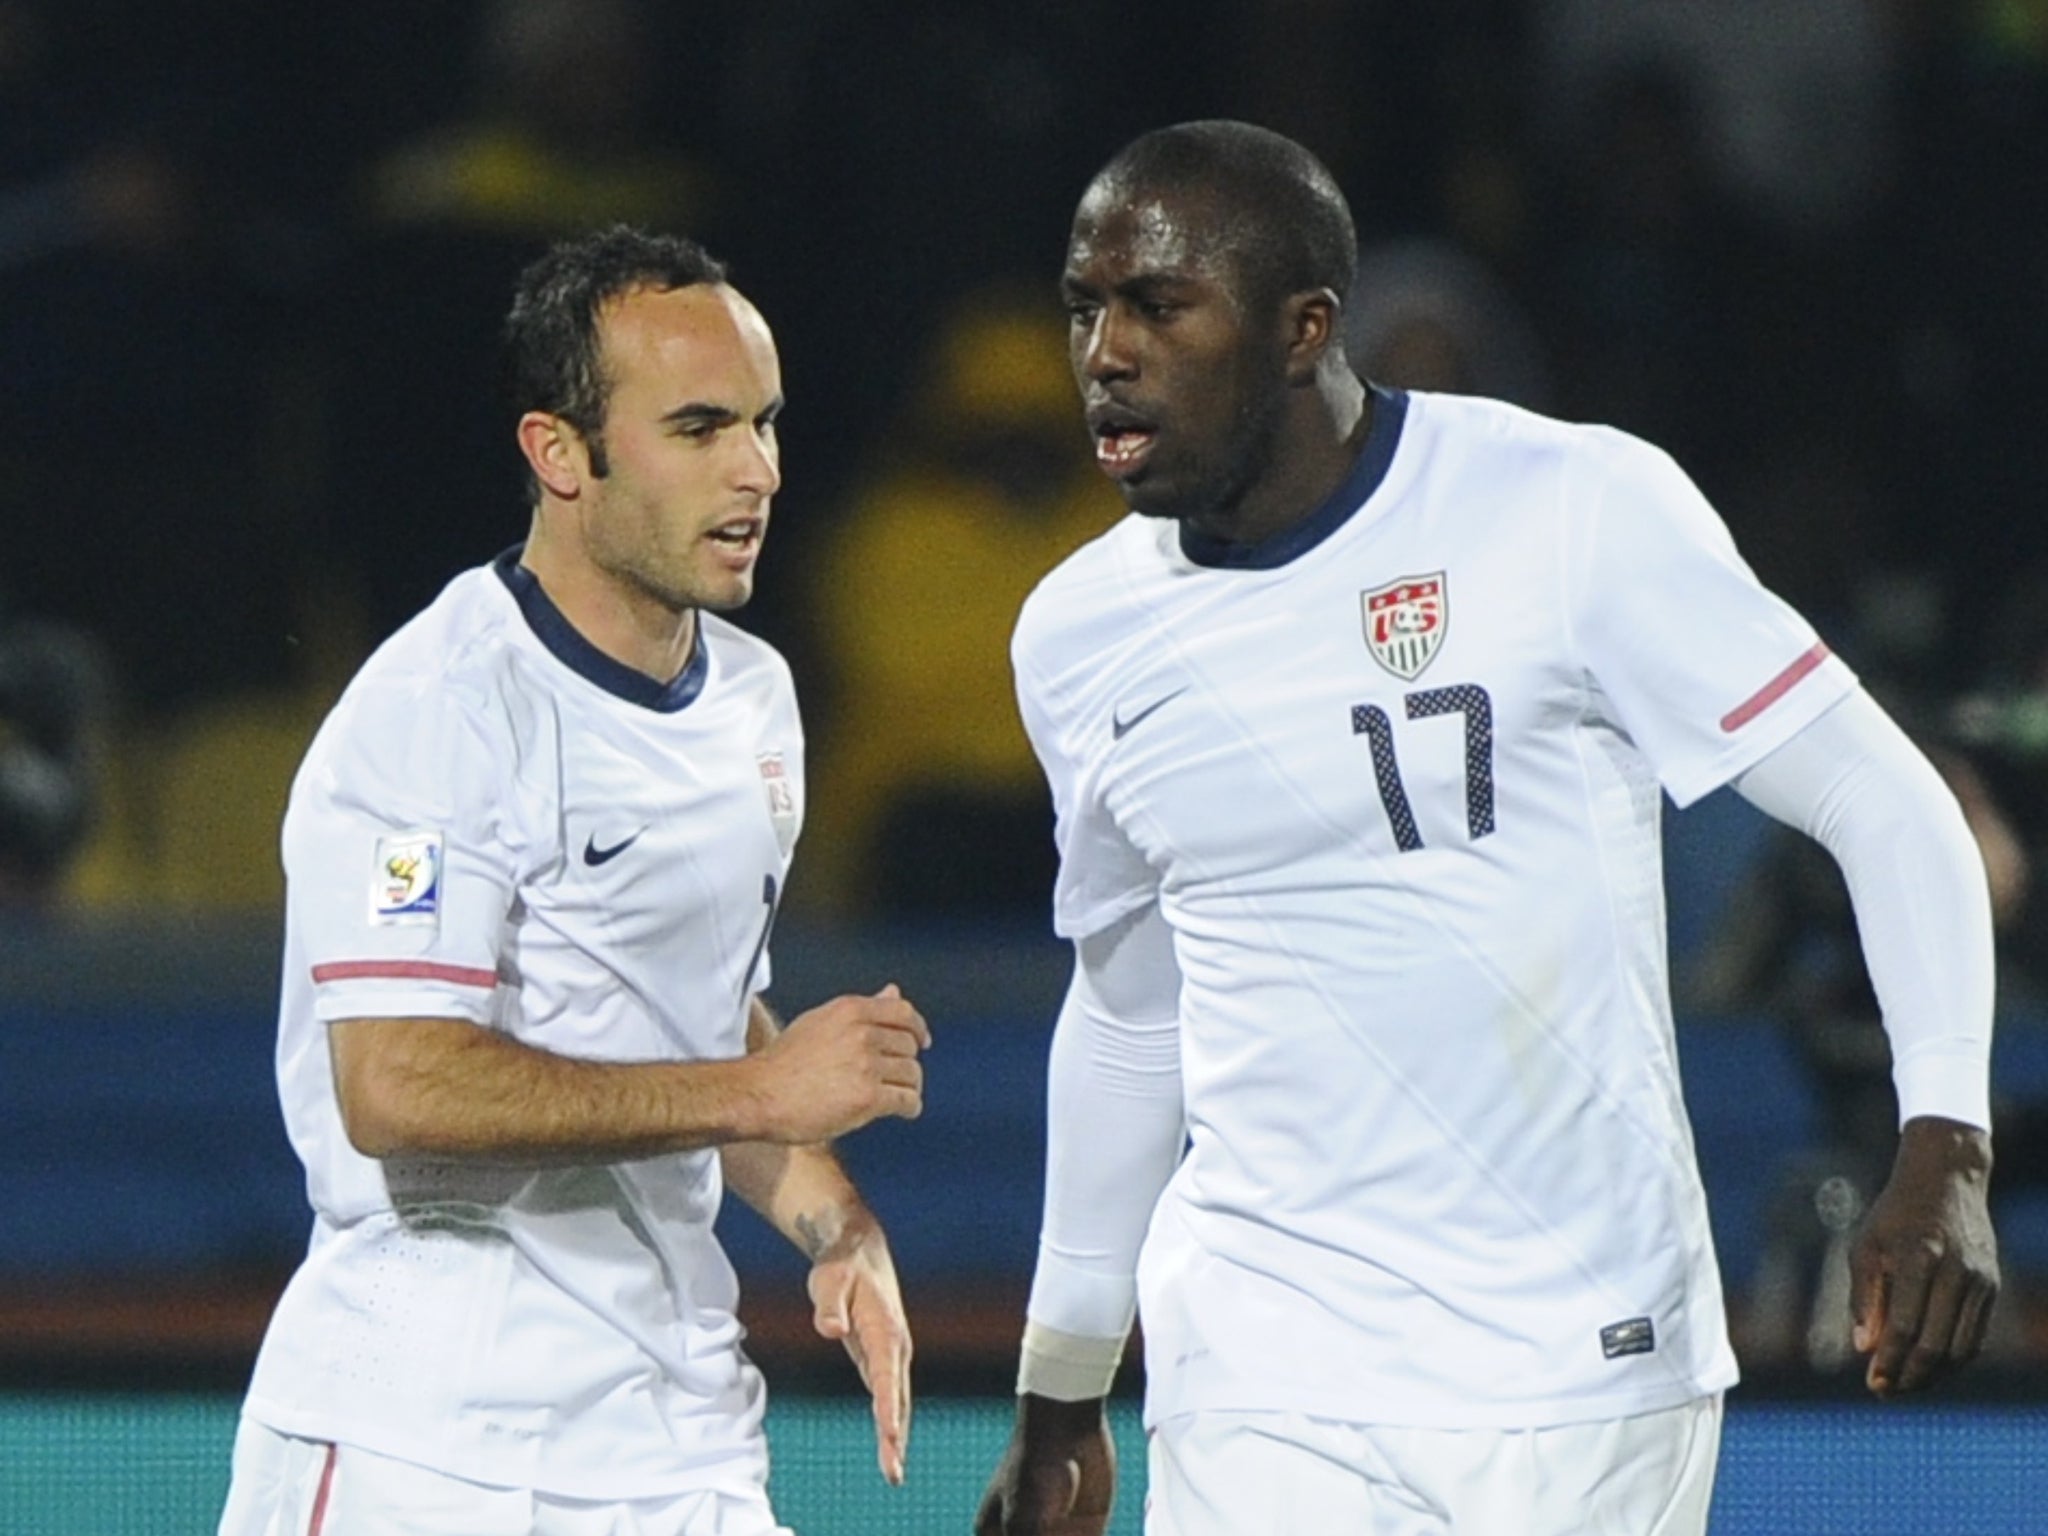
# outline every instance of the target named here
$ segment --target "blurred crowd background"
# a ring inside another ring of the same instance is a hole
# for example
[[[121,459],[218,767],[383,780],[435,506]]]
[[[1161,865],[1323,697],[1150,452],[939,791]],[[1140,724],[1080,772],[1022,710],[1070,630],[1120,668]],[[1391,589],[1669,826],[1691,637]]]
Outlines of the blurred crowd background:
[[[2024,1041],[2042,970],[2048,813],[2048,0],[1039,0],[764,0],[728,7],[640,0],[353,0],[345,6],[226,0],[0,0],[0,897],[23,922],[65,926],[207,912],[275,932],[278,819],[297,756],[356,663],[451,577],[523,536],[518,459],[496,381],[496,333],[516,271],[553,236],[620,219],[699,235],[777,329],[788,396],[784,485],[749,623],[791,656],[811,731],[811,814],[790,900],[801,931],[1041,921],[1050,869],[1047,809],[1012,707],[1005,647],[1015,608],[1037,578],[1120,510],[1092,463],[1068,378],[1055,284],[1074,198],[1099,163],[1137,131],[1187,117],[1243,116],[1301,138],[1332,167],[1358,214],[1363,264],[1345,319],[1354,362],[1384,383],[1475,392],[1638,432],[1674,452],[1713,499],[1763,578],[1805,612],[1934,753],[1971,809],[1999,904],[2002,997]],[[1813,1098],[1795,1204],[1752,1289],[1805,1285],[1889,1141],[1883,1047],[1832,867],[1737,813],[1707,809],[1673,859],[1673,950],[1690,1012],[1766,1017]],[[2048,1173],[2024,1099],[2000,1164],[2013,1188]],[[1797,1354],[1804,1303],[1779,1300],[1780,1346]]]

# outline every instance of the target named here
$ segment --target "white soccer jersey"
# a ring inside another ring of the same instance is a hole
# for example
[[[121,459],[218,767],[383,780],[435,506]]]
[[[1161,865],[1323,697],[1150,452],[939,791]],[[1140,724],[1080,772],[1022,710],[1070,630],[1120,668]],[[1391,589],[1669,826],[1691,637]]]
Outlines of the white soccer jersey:
[[[1675,1058],[1664,949],[1658,784],[1687,804],[1765,755],[1855,686],[1800,617],[1760,587],[1702,496],[1664,454],[1615,430],[1568,426],[1487,401],[1376,390],[1372,431],[1349,481],[1301,526],[1253,548],[1213,545],[1167,521],[1131,516],[1055,570],[1028,601],[1013,644],[1020,698],[1058,813],[1057,931],[1079,938],[1156,899],[1172,930],[1181,976],[1182,1080],[1191,1146],[1153,1215],[1137,1275],[1153,1422],[1193,1409],[1292,1410],[1349,1421],[1457,1427],[1554,1424],[1658,1409],[1726,1387],[1736,1375]]]
[[[278,1066],[284,1114],[316,1215],[310,1252],[281,1300],[257,1365],[246,1411],[286,1434],[354,1444],[473,1480],[617,1500],[717,1487],[757,1491],[764,1473],[761,1379],[739,1350],[735,1277],[711,1230],[723,1187],[714,1151],[552,1171],[364,1158],[349,1145],[336,1103],[325,1026],[348,1017],[460,1017],[563,1056],[622,1061],[719,1059],[743,1055],[749,997],[767,983],[767,936],[803,808],[802,737],[788,670],[772,648],[708,614],[690,667],[666,688],[606,657],[579,636],[511,554],[460,577],[368,662],[321,729],[294,784],[283,836],[288,895]]]

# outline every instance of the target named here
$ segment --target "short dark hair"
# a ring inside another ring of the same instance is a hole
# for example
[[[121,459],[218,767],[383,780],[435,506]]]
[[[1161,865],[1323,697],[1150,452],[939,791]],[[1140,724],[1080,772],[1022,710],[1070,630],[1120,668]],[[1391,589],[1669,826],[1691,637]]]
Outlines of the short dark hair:
[[[602,436],[611,381],[604,374],[598,325],[601,308],[630,291],[644,287],[665,290],[727,281],[726,266],[691,238],[647,232],[622,224],[556,243],[521,272],[503,332],[505,388],[515,415],[541,410],[567,420],[589,444],[593,473],[607,474]],[[537,501],[540,487],[528,469],[529,496]]]
[[[1231,226],[1225,233],[1249,302],[1262,308],[1298,292],[1327,287],[1342,299],[1349,294],[1357,266],[1356,232],[1350,209],[1332,174],[1312,152],[1290,138],[1253,124],[1230,120],[1204,120],[1178,124],[1146,133],[1125,146],[1100,172],[1095,181],[1130,192],[1151,191],[1190,193],[1210,200]]]

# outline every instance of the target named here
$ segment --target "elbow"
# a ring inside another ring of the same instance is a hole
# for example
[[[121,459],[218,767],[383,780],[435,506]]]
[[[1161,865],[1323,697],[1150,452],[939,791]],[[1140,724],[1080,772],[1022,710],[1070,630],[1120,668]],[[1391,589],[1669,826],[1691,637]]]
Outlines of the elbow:
[[[335,1097],[344,1131],[352,1147],[367,1158],[380,1159],[433,1152],[432,1129],[414,1101],[417,1095],[408,1091],[407,1074],[397,1069],[386,1051],[371,1048],[372,1040],[356,1037],[357,1025],[336,1025],[330,1037]]]
[[[379,1160],[429,1150],[421,1144],[416,1128],[387,1085],[362,1080],[371,1074],[337,1075],[337,1098],[343,1127],[352,1147],[363,1156]]]
[[[408,1145],[406,1139],[386,1124],[355,1116],[344,1115],[344,1124],[350,1144],[361,1156],[376,1160],[383,1160],[419,1150]]]

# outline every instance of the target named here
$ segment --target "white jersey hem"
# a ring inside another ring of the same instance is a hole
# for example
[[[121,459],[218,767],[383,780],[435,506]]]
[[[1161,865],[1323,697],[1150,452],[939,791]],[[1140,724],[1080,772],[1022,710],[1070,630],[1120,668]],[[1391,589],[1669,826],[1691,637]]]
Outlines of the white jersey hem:
[[[1536,1429],[1617,1419],[1669,1409],[1724,1392],[1738,1383],[1739,1371],[1730,1363],[1695,1377],[1665,1379],[1661,1384],[1614,1392],[1521,1402],[1505,1401],[1418,1402],[1412,1382],[1350,1378],[1337,1390],[1320,1391],[1292,1382],[1273,1381],[1254,1390],[1197,1390],[1172,1395],[1148,1387],[1143,1419],[1148,1430],[1170,1419],[1203,1412],[1296,1412],[1339,1423],[1434,1430],[1489,1430]],[[1384,1414],[1361,1410],[1361,1400],[1376,1398],[1401,1405],[1398,1411]]]
[[[471,1447],[446,1446],[437,1454],[424,1454],[418,1438],[379,1425],[315,1411],[294,1410],[251,1393],[241,1411],[253,1421],[279,1433],[323,1443],[344,1444],[484,1486],[526,1489],[579,1500],[613,1501],[661,1498],[706,1491],[748,1498],[760,1495],[766,1487],[768,1464],[765,1436],[732,1446],[729,1454],[679,1467],[673,1476],[656,1478],[623,1476],[611,1469],[592,1469],[586,1476],[567,1476],[546,1468],[513,1464],[510,1459]]]

